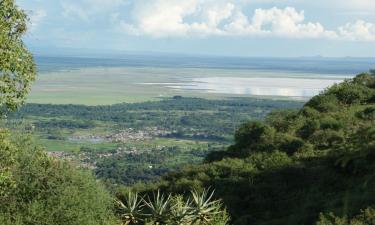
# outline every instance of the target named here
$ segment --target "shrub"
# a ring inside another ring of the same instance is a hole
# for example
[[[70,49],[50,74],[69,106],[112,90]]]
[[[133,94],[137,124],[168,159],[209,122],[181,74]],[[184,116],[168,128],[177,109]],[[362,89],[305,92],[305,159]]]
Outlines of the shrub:
[[[306,139],[310,137],[314,132],[320,128],[320,124],[319,121],[315,120],[308,119],[310,120],[305,121],[304,125],[299,129],[296,131],[297,135],[304,139]]]
[[[329,112],[336,111],[340,108],[338,98],[333,94],[321,94],[314,97],[305,105],[304,110],[306,107],[310,107],[317,110],[321,112]]]
[[[345,217],[338,217],[336,216],[332,213],[325,214],[321,214],[319,219],[316,224],[317,225],[374,225],[375,223],[375,209],[373,208],[368,208],[364,210],[362,210],[360,214],[351,219],[349,219]]]
[[[374,90],[365,86],[349,82],[350,81],[346,81],[340,84],[336,84],[327,90],[325,94],[329,95],[333,95],[336,96],[340,103],[347,105],[354,104],[365,103],[369,101],[373,96],[374,94]]]
[[[18,138],[17,143],[12,142],[7,131],[1,131],[0,136],[0,180],[0,218],[8,218],[0,222],[0,224],[31,224],[36,225],[43,224],[66,225],[79,225],[84,224],[93,225],[114,224],[114,218],[111,211],[112,205],[112,200],[110,196],[100,184],[88,173],[74,168],[68,164],[49,157],[40,149],[33,146],[32,142],[26,139]]]
[[[277,131],[282,132],[287,132],[289,128],[289,126],[293,123],[296,118],[298,114],[298,111],[296,110],[276,110],[267,115],[266,120],[265,118],[266,123],[275,128]]]
[[[340,130],[343,126],[340,122],[332,117],[325,117],[321,119],[320,120],[320,128],[324,130],[330,129],[333,130]]]
[[[365,120],[369,120],[374,121],[375,119],[375,107],[373,106],[365,108],[363,111],[361,111],[356,113],[356,116],[361,119]]]
[[[344,141],[344,137],[342,133],[337,131],[331,130],[327,129],[329,130],[320,130],[316,132],[309,138],[310,142],[314,144],[317,148],[322,149],[324,149],[329,148],[342,143]]]
[[[277,149],[283,152],[285,152],[289,155],[292,155],[299,150],[302,149],[305,144],[304,140],[301,139],[288,134],[283,134],[279,133],[281,134],[277,134],[275,138],[275,143],[277,147]]]
[[[183,195],[164,195],[159,190],[151,195],[154,197],[147,196],[141,197],[136,193],[128,193],[122,200],[118,200],[119,212],[121,216],[123,224],[130,225],[134,224],[145,225],[171,224],[198,225],[209,225],[213,224],[218,225],[228,225],[230,219],[227,212],[223,207],[221,200],[213,200],[214,192],[207,190],[200,191],[192,190],[190,198],[185,199]]]
[[[362,73],[358,75],[353,79],[353,83],[365,86],[372,88],[375,88],[375,76],[368,73]]]
[[[235,147],[232,148],[236,150],[231,153],[235,156],[248,156],[251,152],[262,151],[270,151],[274,149],[273,142],[275,130],[269,126],[261,122],[248,122],[243,125],[236,131],[235,136]]]

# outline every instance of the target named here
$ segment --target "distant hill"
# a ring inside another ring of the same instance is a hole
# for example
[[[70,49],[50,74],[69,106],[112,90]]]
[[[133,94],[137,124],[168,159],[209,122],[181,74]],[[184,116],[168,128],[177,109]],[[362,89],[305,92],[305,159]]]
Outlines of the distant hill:
[[[139,190],[146,192],[159,188],[169,192],[184,193],[191,189],[201,189],[209,187],[216,189],[216,197],[222,198],[232,217],[235,225],[292,225],[313,224],[324,225],[375,224],[375,75],[371,73],[363,73],[350,80],[333,86],[313,98],[299,110],[284,110],[271,113],[265,122],[252,121],[242,125],[235,134],[235,143],[225,151],[214,152],[207,156],[205,163],[199,166],[192,166],[164,177],[160,184],[146,187],[137,186]]]

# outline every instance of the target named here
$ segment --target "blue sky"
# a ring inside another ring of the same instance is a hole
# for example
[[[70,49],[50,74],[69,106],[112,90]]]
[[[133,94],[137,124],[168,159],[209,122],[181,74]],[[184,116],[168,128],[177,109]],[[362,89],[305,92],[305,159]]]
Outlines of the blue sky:
[[[274,56],[278,57],[309,56],[334,56],[373,57],[375,50],[375,0],[225,0],[17,0],[18,4],[30,14],[30,27],[25,39],[26,44],[35,52],[52,53],[60,52],[109,52],[113,51],[130,52],[161,52],[239,56]]]

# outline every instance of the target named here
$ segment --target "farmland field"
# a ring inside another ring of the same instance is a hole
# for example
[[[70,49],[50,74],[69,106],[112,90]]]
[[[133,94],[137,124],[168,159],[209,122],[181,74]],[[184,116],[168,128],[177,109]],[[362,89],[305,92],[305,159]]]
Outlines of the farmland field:
[[[100,178],[115,183],[128,184],[153,181],[167,173],[188,164],[199,164],[209,152],[226,149],[233,141],[233,134],[237,127],[245,121],[263,119],[273,110],[298,108],[309,98],[333,83],[339,82],[360,71],[358,66],[369,67],[371,60],[355,61],[330,59],[329,62],[316,60],[240,59],[224,59],[156,57],[147,56],[143,58],[131,57],[123,59],[38,58],[39,75],[26,105],[17,112],[9,116],[7,126],[15,130],[28,133],[32,130],[34,140],[36,145],[44,146],[51,156],[75,162],[82,167],[90,169]]]

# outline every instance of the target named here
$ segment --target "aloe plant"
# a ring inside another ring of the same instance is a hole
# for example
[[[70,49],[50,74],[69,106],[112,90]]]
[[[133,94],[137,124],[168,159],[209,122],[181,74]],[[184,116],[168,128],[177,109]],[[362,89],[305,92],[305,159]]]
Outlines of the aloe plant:
[[[152,201],[148,196],[146,201],[145,198],[143,201],[149,212],[149,217],[150,217],[152,221],[151,222],[152,224],[157,225],[167,224],[170,218],[170,211],[171,195],[165,196],[166,195],[160,193],[159,189],[156,194],[154,192]]]
[[[116,200],[116,201],[118,208],[119,213],[122,221],[122,225],[134,225],[139,224],[143,221],[141,217],[144,217],[143,210],[144,206],[142,198],[136,193],[129,192],[124,200],[125,201]]]
[[[193,208],[192,215],[194,218],[191,224],[198,225],[214,225],[213,220],[218,214],[222,213],[221,207],[222,205],[220,201],[218,200],[211,200],[213,199],[214,191],[210,192],[209,190],[204,190],[201,192],[195,190],[191,191],[191,192],[193,199]]]
[[[183,196],[179,195],[176,196],[171,199],[170,219],[170,221],[172,225],[182,225],[191,224],[191,221],[195,218],[192,216],[193,206],[192,208],[192,203],[190,199],[187,199],[185,202]]]
[[[122,225],[173,225],[227,225],[229,222],[229,217],[226,211],[222,209],[222,203],[218,200],[213,200],[214,191],[205,190],[201,192],[195,191],[191,191],[192,199],[185,200],[182,195],[172,196],[171,194],[165,195],[158,190],[151,199],[148,195],[146,198],[139,197],[137,193],[128,193],[124,201],[116,201],[123,222]]]

